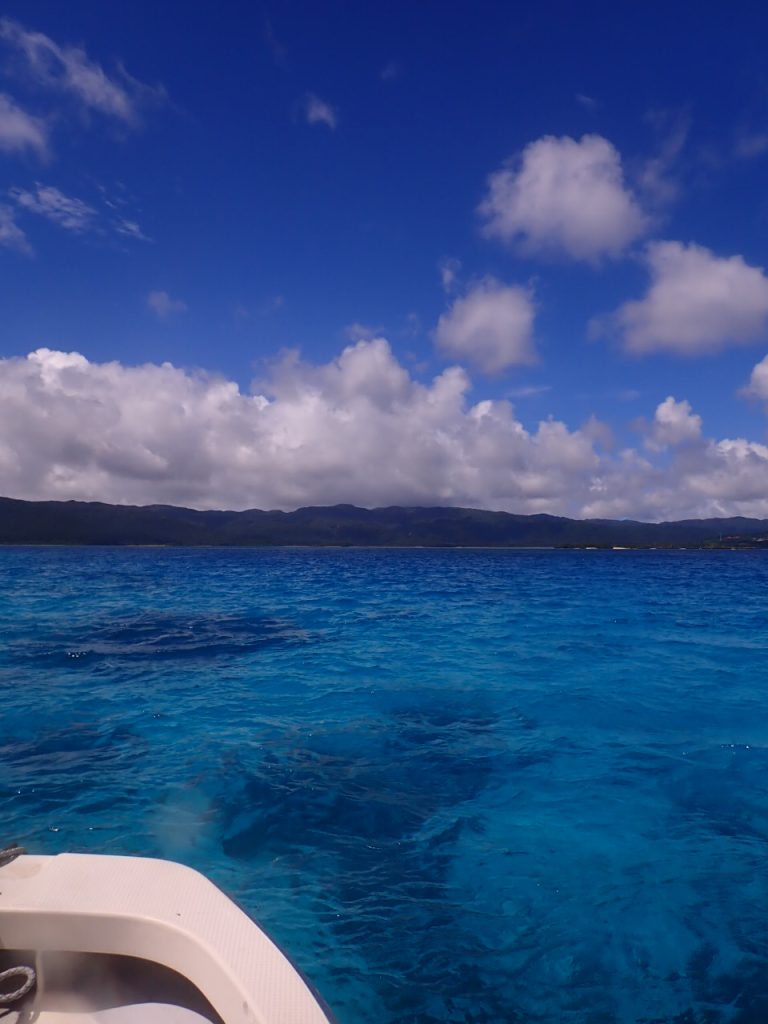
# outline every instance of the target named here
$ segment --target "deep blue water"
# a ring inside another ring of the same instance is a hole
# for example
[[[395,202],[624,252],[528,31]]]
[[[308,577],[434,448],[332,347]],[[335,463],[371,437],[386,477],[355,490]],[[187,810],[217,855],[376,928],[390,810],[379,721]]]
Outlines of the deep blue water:
[[[343,1024],[673,1024],[765,1024],[768,1008],[768,556],[761,553],[485,551],[58,549],[0,549],[0,839],[21,841],[35,852],[82,851],[149,854],[181,860],[207,873],[267,927],[321,991]]]

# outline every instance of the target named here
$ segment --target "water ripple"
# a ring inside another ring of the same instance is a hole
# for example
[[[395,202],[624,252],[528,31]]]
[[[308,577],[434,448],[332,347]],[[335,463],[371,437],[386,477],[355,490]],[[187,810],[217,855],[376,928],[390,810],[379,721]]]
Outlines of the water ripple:
[[[764,715],[768,642],[768,560],[759,553],[656,553],[445,551],[4,550],[0,551],[0,788],[5,836],[43,852],[67,849],[175,857],[207,872],[264,923],[324,993],[343,1024],[752,1024],[768,1020],[768,878],[763,866],[768,834],[768,718]]]
[[[33,640],[27,639],[10,645],[10,653],[20,661],[50,660],[68,663],[98,659],[157,659],[216,658],[224,654],[250,653],[269,646],[308,643],[308,635],[289,622],[258,616],[240,616],[221,614],[170,614],[166,612],[143,611],[136,615],[89,623],[86,629],[44,632]]]

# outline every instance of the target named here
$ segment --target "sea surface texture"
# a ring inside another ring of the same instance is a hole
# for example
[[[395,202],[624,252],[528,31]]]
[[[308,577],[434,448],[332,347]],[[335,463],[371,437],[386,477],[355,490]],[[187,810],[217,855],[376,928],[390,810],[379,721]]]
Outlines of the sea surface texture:
[[[177,858],[207,873],[268,929],[321,992],[342,1024],[762,1024],[768,1020],[768,554],[757,552],[658,552],[431,550],[224,550],[0,548],[0,840],[23,842],[32,852],[82,851]]]

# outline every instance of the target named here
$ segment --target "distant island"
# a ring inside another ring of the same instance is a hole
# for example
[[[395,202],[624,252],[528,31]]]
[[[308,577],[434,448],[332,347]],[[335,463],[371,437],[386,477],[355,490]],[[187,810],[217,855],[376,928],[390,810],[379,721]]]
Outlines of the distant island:
[[[0,545],[114,545],[231,546],[520,547],[593,548],[768,548],[768,521],[738,517],[655,523],[600,519],[578,520],[543,514],[529,515],[451,507],[392,507],[368,509],[347,505],[301,508],[293,512],[252,510],[240,511],[203,511],[166,505],[126,506],[96,502],[60,501],[34,502],[0,497]]]

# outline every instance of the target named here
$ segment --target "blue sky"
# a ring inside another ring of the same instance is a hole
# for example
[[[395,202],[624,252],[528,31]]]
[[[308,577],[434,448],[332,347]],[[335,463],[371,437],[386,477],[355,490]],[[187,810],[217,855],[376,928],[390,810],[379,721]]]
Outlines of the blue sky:
[[[4,3],[0,28],[0,249],[3,313],[0,358],[0,492],[22,497],[68,497],[240,507],[334,502],[486,505],[515,511],[643,517],[721,514],[768,515],[766,427],[768,324],[768,80],[763,53],[768,16],[755,5],[677,5],[434,3],[149,4],[47,3]]]

